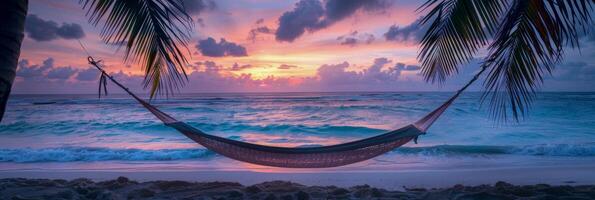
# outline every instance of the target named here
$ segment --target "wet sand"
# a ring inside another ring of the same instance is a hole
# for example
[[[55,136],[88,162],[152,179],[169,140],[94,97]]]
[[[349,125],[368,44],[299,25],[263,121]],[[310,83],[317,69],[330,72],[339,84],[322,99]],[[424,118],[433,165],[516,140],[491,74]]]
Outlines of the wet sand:
[[[492,184],[502,180],[517,185],[547,184],[554,185],[595,185],[595,179],[595,164],[563,165],[557,165],[540,167],[536,166],[519,167],[471,168],[449,168],[418,170],[388,170],[366,171],[349,171],[341,170],[307,171],[284,169],[264,171],[230,170],[226,171],[216,170],[198,170],[194,171],[182,170],[161,170],[153,168],[148,170],[78,170],[74,169],[46,170],[0,170],[0,178],[58,179],[72,180],[79,178],[85,178],[97,181],[104,181],[123,176],[139,182],[154,181],[171,181],[176,180],[192,182],[213,182],[217,181],[236,182],[245,185],[251,185],[271,181],[280,180],[293,182],[305,185],[334,185],[340,187],[349,187],[366,184],[373,187],[391,190],[401,190],[405,187],[414,188],[441,188],[450,187],[457,184],[470,185]]]

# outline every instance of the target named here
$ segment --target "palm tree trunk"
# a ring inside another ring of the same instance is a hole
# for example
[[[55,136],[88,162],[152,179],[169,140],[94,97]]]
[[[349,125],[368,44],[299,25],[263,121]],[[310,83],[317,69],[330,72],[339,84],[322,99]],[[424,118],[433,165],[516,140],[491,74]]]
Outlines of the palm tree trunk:
[[[20,49],[24,34],[25,19],[26,19],[28,7],[28,0],[2,0],[0,3],[0,26],[3,26],[0,29],[0,123],[2,120],[13,82],[15,78],[17,65],[20,53]]]

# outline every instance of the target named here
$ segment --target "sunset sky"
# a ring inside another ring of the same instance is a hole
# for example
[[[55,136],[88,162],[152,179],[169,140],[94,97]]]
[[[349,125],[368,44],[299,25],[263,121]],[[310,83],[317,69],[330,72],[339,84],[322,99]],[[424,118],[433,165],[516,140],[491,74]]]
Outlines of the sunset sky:
[[[419,68],[416,57],[418,50],[417,42],[426,30],[416,22],[424,13],[414,11],[424,1],[370,0],[351,5],[336,5],[336,0],[303,0],[299,1],[259,0],[194,0],[187,0],[187,7],[195,22],[193,36],[188,47],[191,61],[187,68],[190,79],[181,92],[278,92],[337,91],[451,91],[461,86],[477,69],[476,62],[465,66],[459,75],[453,77],[443,84],[426,84],[418,74]],[[31,0],[17,77],[13,90],[16,94],[39,93],[96,93],[98,73],[86,63],[86,54],[80,47],[76,39],[81,40],[93,56],[102,59],[106,65],[106,69],[134,90],[141,91],[142,70],[134,63],[124,63],[122,53],[116,53],[116,46],[103,43],[99,36],[100,27],[91,26],[77,0]],[[565,60],[547,80],[541,89],[548,91],[594,91],[592,81],[595,77],[595,37],[584,37],[581,51],[568,49]],[[481,84],[476,84],[474,90],[481,88]]]

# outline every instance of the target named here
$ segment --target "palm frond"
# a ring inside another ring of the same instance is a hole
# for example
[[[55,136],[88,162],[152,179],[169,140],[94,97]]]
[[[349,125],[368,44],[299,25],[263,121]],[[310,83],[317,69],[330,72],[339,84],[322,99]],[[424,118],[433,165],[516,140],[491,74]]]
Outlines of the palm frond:
[[[442,82],[449,76],[458,72],[459,66],[469,62],[478,50],[486,45],[492,33],[494,33],[498,24],[498,20],[506,5],[506,1],[487,1],[465,0],[429,0],[417,10],[422,10],[431,9],[422,19],[421,23],[425,25],[429,23],[429,28],[420,42],[421,48],[418,57],[422,65],[421,73],[427,81],[435,82],[437,81]]]
[[[150,88],[151,98],[160,93],[168,94],[183,85],[187,79],[184,67],[188,62],[185,55],[189,55],[188,42],[192,28],[192,19],[185,11],[183,2],[179,0],[80,0],[79,2],[86,11],[90,22],[94,25],[102,24],[101,38],[107,43],[114,44],[125,44],[125,60],[140,63],[145,73],[144,86]]]
[[[578,46],[578,35],[577,30],[581,29],[586,30],[591,22],[591,3],[586,0],[552,0],[548,1],[540,0],[514,0],[504,17],[493,42],[489,48],[489,54],[486,58],[490,69],[488,76],[484,84],[486,91],[482,97],[482,101],[489,100],[490,104],[490,110],[494,117],[505,120],[511,115],[518,121],[520,117],[525,116],[545,76],[550,74],[563,55],[564,46]]]

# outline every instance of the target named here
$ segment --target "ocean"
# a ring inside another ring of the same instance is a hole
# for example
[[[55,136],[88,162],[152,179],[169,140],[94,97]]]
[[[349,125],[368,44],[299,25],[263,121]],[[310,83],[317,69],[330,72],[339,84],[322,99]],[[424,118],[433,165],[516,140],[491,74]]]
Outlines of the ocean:
[[[4,120],[0,124],[0,170],[160,170],[217,170],[290,171],[295,169],[283,169],[259,166],[231,160],[212,152],[193,142],[174,130],[160,123],[157,119],[129,97],[121,93],[98,99],[96,95],[13,95],[9,100]],[[389,153],[367,161],[333,169],[308,169],[322,170],[364,171],[369,170],[408,170],[558,165],[595,164],[595,93],[539,93],[527,117],[519,122],[502,123],[492,119],[487,111],[487,106],[480,103],[481,93],[470,92],[460,97],[416,144],[410,143]],[[370,137],[412,123],[445,101],[453,93],[445,92],[368,93],[351,92],[347,93],[240,93],[218,94],[184,94],[164,99],[152,100],[153,104],[172,116],[208,133],[233,139],[261,144],[292,147],[310,145],[330,145]],[[56,102],[51,104],[37,104],[41,102]]]

